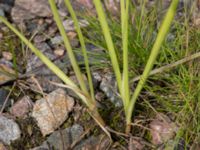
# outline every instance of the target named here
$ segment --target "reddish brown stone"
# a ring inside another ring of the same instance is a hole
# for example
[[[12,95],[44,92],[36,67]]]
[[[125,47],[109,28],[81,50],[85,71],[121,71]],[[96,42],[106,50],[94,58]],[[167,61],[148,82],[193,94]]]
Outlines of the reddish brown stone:
[[[12,106],[10,110],[11,114],[15,116],[16,117],[20,118],[24,118],[27,117],[28,113],[32,108],[33,107],[33,103],[30,98],[31,97],[25,96],[23,98],[19,100]]]

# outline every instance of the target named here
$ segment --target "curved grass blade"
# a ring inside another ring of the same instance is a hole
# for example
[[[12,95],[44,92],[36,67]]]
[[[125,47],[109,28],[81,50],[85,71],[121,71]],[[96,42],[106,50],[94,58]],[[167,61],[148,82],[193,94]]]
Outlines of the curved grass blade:
[[[93,0],[93,2],[95,6],[99,19],[99,23],[100,22],[104,37],[105,38],[108,49],[109,55],[111,59],[111,61],[116,78],[118,86],[118,88],[121,95],[122,92],[122,87],[121,89],[122,81],[121,74],[118,61],[117,58],[114,46],[110,32],[107,21],[106,20],[105,14],[103,10],[102,5],[100,0]]]
[[[170,7],[169,7],[166,15],[158,33],[156,40],[154,44],[150,55],[146,65],[144,71],[138,84],[134,92],[130,102],[129,108],[127,114],[127,118],[126,118],[127,123],[126,132],[129,133],[130,131],[130,126],[132,114],[135,104],[136,101],[142,89],[153,66],[160,49],[161,46],[167,34],[173,19],[176,12],[176,10],[179,0],[173,0],[171,3]]]
[[[61,79],[62,79],[63,82],[72,87],[75,89],[79,89],[75,83],[68,77],[67,77],[63,71],[62,71],[52,62],[39,50],[28,40],[16,29],[4,18],[0,16],[0,20],[16,34],[35,54],[35,55],[39,57],[44,64],[53,72]],[[81,97],[79,93],[78,95],[79,95],[81,99],[83,98],[85,104],[88,105],[89,105],[89,104],[85,98],[84,99],[82,95]]]
[[[49,0],[49,2],[52,12],[54,16],[54,19],[56,23],[62,37],[64,42],[64,44],[68,53],[70,61],[72,65],[73,69],[75,73],[79,83],[82,90],[89,95],[85,82],[81,73],[80,69],[78,65],[74,54],[72,49],[71,45],[67,36],[61,20],[59,16],[58,9],[57,11],[55,0]]]
[[[91,100],[89,100],[90,98],[87,93],[82,92],[79,88],[70,78],[66,76],[64,72],[63,72],[53,63],[42,53],[28,40],[15,28],[7,21],[4,17],[0,16],[0,21],[1,21],[17,35],[35,54],[35,55],[39,57],[44,64],[53,72],[67,85],[67,87],[74,91],[86,105],[89,109],[89,111],[91,115],[97,123],[102,129],[109,137],[111,140],[111,136],[110,134],[107,130],[105,126],[105,124],[103,120],[98,112],[96,108],[96,104]]]
[[[84,39],[79,23],[77,17],[69,0],[65,0],[65,3],[68,9],[68,11],[69,11],[74,22],[75,27],[78,34],[79,40],[81,45],[82,51],[84,57],[84,61],[86,69],[87,76],[89,84],[90,92],[90,94],[93,100],[95,99],[94,96],[94,90],[92,81],[91,72],[89,66],[89,60],[87,54],[87,52]]]

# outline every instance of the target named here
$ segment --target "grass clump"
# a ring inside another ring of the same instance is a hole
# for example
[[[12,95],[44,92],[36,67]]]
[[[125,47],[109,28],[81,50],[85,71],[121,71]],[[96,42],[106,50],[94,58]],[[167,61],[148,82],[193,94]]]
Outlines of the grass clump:
[[[150,74],[151,75],[147,81],[140,96],[138,103],[135,104],[137,108],[134,112],[135,116],[141,115],[146,118],[150,118],[159,112],[161,112],[171,116],[172,121],[178,124],[179,129],[176,138],[177,140],[184,139],[187,145],[199,140],[198,129],[199,131],[198,119],[199,114],[198,109],[199,103],[198,99],[199,83],[199,72],[198,63],[200,44],[199,46],[200,32],[198,27],[193,26],[190,20],[191,16],[187,14],[180,18],[175,19],[169,33],[164,41],[163,41],[159,55],[155,62],[154,69]],[[134,6],[131,6],[130,12],[134,17],[134,21],[129,20],[129,41],[128,45],[129,53],[129,74],[131,85],[136,85],[139,79],[137,75],[140,75],[144,69],[144,65],[146,62],[152,46],[157,34],[157,30],[159,22],[158,15],[159,13],[156,7],[154,7],[148,11],[141,13],[142,10],[136,12]],[[119,63],[120,71],[123,67],[121,33],[121,28],[119,21],[108,15],[107,19],[112,36]],[[91,18],[86,18],[90,22],[88,30],[92,31],[87,33],[87,40],[97,46],[107,50],[106,44],[101,35],[102,31],[95,17]],[[142,23],[139,22],[142,13]],[[187,13],[184,9],[182,13]],[[93,37],[93,41],[90,41],[91,37]],[[131,91],[135,90],[134,87]],[[193,5],[196,5],[195,1]]]

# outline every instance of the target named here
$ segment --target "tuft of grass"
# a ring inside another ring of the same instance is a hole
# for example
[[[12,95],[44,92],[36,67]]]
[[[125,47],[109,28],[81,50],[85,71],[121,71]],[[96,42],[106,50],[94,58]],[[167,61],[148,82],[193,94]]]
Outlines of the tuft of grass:
[[[199,140],[199,124],[198,126],[199,115],[198,106],[200,105],[199,100],[199,73],[198,60],[194,59],[199,57],[200,43],[199,45],[200,33],[200,29],[191,25],[189,16],[186,16],[182,21],[175,19],[167,37],[163,42],[159,56],[155,62],[155,70],[164,66],[163,70],[149,77],[140,96],[139,100],[136,104],[135,115],[143,115],[147,118],[152,118],[156,113],[161,112],[170,115],[173,122],[177,123],[179,128],[176,137],[177,140],[184,139],[187,145]],[[136,11],[135,6],[130,5],[130,11],[133,19],[129,22],[129,42],[128,46],[129,52],[129,69],[130,77],[134,78],[142,72],[152,46],[157,34],[157,28],[159,23],[158,16],[159,13],[156,7],[154,7],[142,15],[142,23],[139,23],[141,12],[141,10]],[[102,31],[95,17],[91,18],[85,17],[90,23],[88,29],[86,29],[92,31],[87,33],[86,41],[87,40],[97,46],[103,48],[107,52],[106,42],[102,36]],[[121,24],[108,15],[107,19],[115,46],[118,60],[121,70],[123,65],[122,55]],[[183,63],[181,61],[185,59],[186,58],[190,60]],[[165,68],[169,65],[174,67]],[[175,62],[180,62],[176,66]],[[92,38],[92,41],[88,40]]]
[[[120,72],[117,58],[114,46],[107,21],[101,4],[99,0],[94,0],[94,4],[99,18],[98,19],[100,23],[108,49],[109,55],[111,59],[113,70],[114,70],[118,86],[118,89],[123,101],[125,114],[126,116],[126,133],[129,133],[130,131],[132,115],[134,108],[135,103],[140,93],[151,70],[153,66],[160,49],[161,46],[167,34],[170,27],[172,21],[176,12],[176,8],[178,4],[179,0],[174,0],[172,1],[167,13],[161,26],[157,36],[150,55],[143,73],[141,78],[131,98],[132,99],[129,99],[130,95],[126,95],[130,93],[127,91],[121,90],[123,89],[127,90],[129,86],[127,80],[128,82],[128,68],[123,68],[123,79]],[[123,63],[123,67],[128,67],[128,60],[127,62],[128,56],[128,27],[129,1],[123,2],[125,1],[121,1],[121,21],[122,43]],[[142,15],[139,22],[139,25],[141,25],[141,23]],[[139,30],[140,30],[140,26],[139,26]]]

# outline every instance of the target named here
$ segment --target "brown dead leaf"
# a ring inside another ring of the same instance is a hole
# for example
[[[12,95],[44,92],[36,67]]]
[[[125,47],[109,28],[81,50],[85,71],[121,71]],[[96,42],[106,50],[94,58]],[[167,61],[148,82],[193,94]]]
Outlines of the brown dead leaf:
[[[12,69],[3,64],[0,64],[0,84],[2,84],[14,79],[15,79],[15,71]]]

